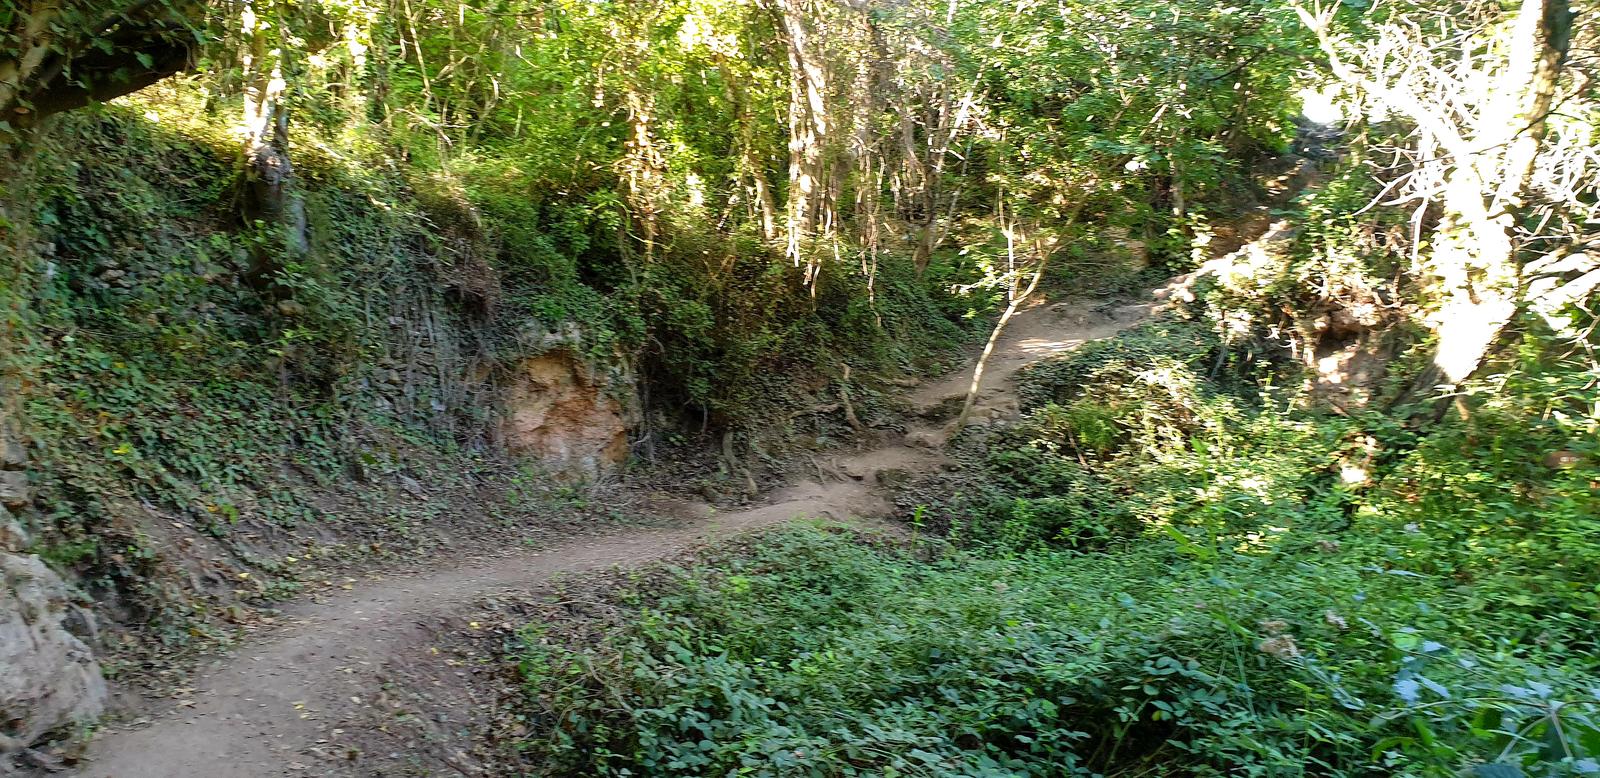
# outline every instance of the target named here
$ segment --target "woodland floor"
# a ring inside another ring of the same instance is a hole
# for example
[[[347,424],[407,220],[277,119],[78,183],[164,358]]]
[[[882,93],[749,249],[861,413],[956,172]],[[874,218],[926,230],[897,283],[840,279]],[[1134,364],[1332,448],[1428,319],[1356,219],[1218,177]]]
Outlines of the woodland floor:
[[[275,624],[204,667],[178,695],[134,701],[124,723],[110,725],[96,736],[76,774],[93,778],[229,778],[318,775],[486,774],[471,744],[497,689],[487,651],[466,648],[449,633],[462,629],[503,636],[511,624],[460,623],[464,614],[481,612],[484,600],[536,590],[562,575],[636,566],[681,555],[702,544],[805,517],[880,523],[893,513],[890,472],[912,476],[943,467],[944,423],[964,395],[972,370],[968,367],[911,388],[906,397],[914,422],[904,433],[864,430],[849,448],[813,459],[815,477],[769,491],[756,507],[721,512],[706,504],[657,494],[644,498],[661,527],[632,527],[539,547],[507,548],[502,553],[434,558],[419,572],[370,576],[333,596],[286,605]],[[1027,364],[1114,334],[1146,316],[1154,305],[1096,306],[1088,301],[1036,305],[1014,316],[989,363],[973,419],[982,423],[1016,414],[1015,373]]]

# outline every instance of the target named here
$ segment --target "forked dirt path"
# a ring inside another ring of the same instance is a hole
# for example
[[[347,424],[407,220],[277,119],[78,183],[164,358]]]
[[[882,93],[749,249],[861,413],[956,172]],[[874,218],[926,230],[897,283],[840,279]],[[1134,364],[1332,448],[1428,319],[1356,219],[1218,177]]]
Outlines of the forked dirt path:
[[[668,557],[703,543],[803,517],[870,520],[889,516],[892,506],[876,482],[879,473],[891,469],[922,473],[940,466],[946,430],[932,425],[915,428],[856,453],[832,457],[828,468],[817,467],[818,479],[772,491],[761,506],[723,513],[700,504],[662,498],[651,509],[678,522],[670,529],[627,529],[540,549],[514,549],[495,557],[441,559],[433,571],[363,583],[343,597],[288,606],[278,628],[242,646],[197,676],[193,695],[166,710],[152,712],[147,724],[106,730],[95,739],[77,775],[92,778],[215,778],[363,774],[329,751],[337,722],[354,720],[375,691],[369,670],[393,661],[425,661],[432,639],[425,625],[495,591],[535,587],[558,574],[637,565]],[[992,356],[975,419],[993,420],[1016,412],[1013,376],[1022,366],[1124,329],[1148,313],[1152,305],[1134,305],[1100,313],[1086,305],[1037,306],[1015,316]],[[916,387],[907,398],[915,411],[927,412],[964,395],[970,375],[969,368]]]

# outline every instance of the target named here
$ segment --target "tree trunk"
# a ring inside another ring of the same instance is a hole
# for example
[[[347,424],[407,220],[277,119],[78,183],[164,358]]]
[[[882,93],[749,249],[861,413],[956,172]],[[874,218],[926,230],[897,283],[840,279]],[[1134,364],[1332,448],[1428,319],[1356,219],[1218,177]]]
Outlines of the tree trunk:
[[[293,190],[294,172],[288,150],[289,111],[284,102],[287,85],[283,72],[281,52],[269,40],[269,25],[257,13],[257,3],[247,3],[241,16],[244,45],[242,60],[244,80],[244,134],[241,214],[247,224],[263,223],[283,229],[286,243],[283,253],[267,248],[258,249],[246,277],[247,282],[259,289],[268,289],[288,259],[305,253],[308,248],[307,227],[303,204]]]
[[[196,2],[161,4],[131,0],[110,4],[100,22],[76,29],[61,17],[59,0],[35,0],[16,16],[11,29],[0,29],[0,36],[15,36],[16,50],[0,52],[0,121],[20,129],[30,128],[49,116],[129,94],[179,72],[188,65],[202,6]]]
[[[27,114],[32,109],[26,108],[20,114],[16,112],[23,97],[24,85],[29,83],[35,76],[52,50],[49,45],[51,24],[58,12],[54,3],[47,0],[36,4],[27,17],[27,22],[16,31],[19,45],[18,51],[0,62],[0,109],[5,110],[0,119],[13,119]]]
[[[976,364],[962,408],[955,422],[955,429],[958,433],[967,423],[980,392],[982,379],[988,363],[1006,326],[1022,305],[1037,289],[1047,269],[1051,253],[1042,246],[1035,248],[1039,256],[1026,287],[1013,281],[1007,307],[998,320]],[[1011,264],[1015,265],[1014,230],[1008,229],[1006,233],[1009,254],[1014,258]]]
[[[1443,222],[1436,234],[1429,270],[1436,279],[1437,309],[1429,319],[1439,341],[1434,363],[1450,383],[1460,383],[1478,370],[1487,352],[1516,314],[1519,282],[1513,237],[1516,218],[1543,138],[1546,116],[1550,110],[1570,39],[1572,16],[1567,0],[1523,0],[1513,31],[1506,73],[1481,115],[1487,121],[1505,116],[1496,131],[1481,138],[1485,149],[1481,161],[1459,160],[1445,181]]]
[[[1516,311],[1516,275],[1511,238],[1501,220],[1493,218],[1487,210],[1481,193],[1483,185],[1468,167],[1458,168],[1446,183],[1443,221],[1434,236],[1434,249],[1426,267],[1431,277],[1435,308],[1427,318],[1438,339],[1434,362],[1449,383],[1459,383],[1475,372],[1490,346]]]
[[[726,57],[714,52],[712,55],[723,72],[725,94],[739,123],[740,133],[738,154],[742,175],[749,179],[755,212],[763,239],[767,241],[774,241],[778,235],[777,220],[777,208],[771,186],[768,181],[765,169],[755,149],[755,118],[751,112],[748,93],[736,77],[732,64]]]
[[[832,221],[824,218],[825,204],[830,188],[823,150],[830,134],[829,112],[826,103],[827,75],[818,53],[812,50],[810,27],[803,0],[776,0],[777,21],[788,49],[790,69],[789,150],[789,183],[786,226],[789,257],[798,266],[801,261],[801,242],[814,232],[819,222]],[[813,288],[821,268],[814,257],[806,262],[806,284]]]
[[[624,99],[630,123],[630,135],[626,145],[626,154],[624,159],[625,181],[630,206],[643,234],[644,260],[647,264],[654,260],[660,236],[660,200],[664,183],[662,172],[665,163],[654,139],[653,125],[655,104],[653,96],[629,84]]]
[[[955,430],[959,431],[966,426],[981,389],[981,383],[986,367],[1005,328],[1027,296],[1023,296],[1012,298],[998,320],[977,362],[960,412],[955,422]]]

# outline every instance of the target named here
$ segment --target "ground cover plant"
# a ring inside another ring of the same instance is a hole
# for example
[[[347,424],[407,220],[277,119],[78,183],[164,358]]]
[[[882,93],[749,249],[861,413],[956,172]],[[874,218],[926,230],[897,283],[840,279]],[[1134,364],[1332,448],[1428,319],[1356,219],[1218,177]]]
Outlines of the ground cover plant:
[[[1064,441],[1040,437],[990,454],[987,502],[965,499],[954,512],[975,522],[911,540],[872,540],[837,526],[798,529],[711,554],[693,565],[655,572],[615,591],[602,636],[560,621],[529,626],[516,649],[541,737],[529,743],[529,763],[548,773],[819,775],[1581,775],[1594,772],[1599,743],[1593,552],[1600,497],[1593,467],[1548,467],[1543,452],[1579,441],[1593,446],[1592,420],[1546,409],[1592,407],[1596,390],[1535,379],[1550,366],[1523,366],[1505,380],[1521,385],[1517,401],[1492,404],[1376,465],[1357,484],[1343,477],[1353,441],[1376,432],[1358,424],[1264,408],[1244,412],[1220,399],[1192,434],[1141,440],[1143,409],[1101,415],[1139,445],[1092,446],[1085,466]],[[1055,406],[1045,406],[1022,438],[1060,427]],[[1467,435],[1494,445],[1463,447]]]

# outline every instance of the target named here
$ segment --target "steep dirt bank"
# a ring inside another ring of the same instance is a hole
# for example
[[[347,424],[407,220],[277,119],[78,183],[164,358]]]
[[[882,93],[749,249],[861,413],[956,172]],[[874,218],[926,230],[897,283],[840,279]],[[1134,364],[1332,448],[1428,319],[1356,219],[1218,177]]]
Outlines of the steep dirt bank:
[[[944,411],[963,395],[970,372],[964,370],[914,389],[906,399],[919,421],[904,432],[864,434],[854,450],[816,461],[816,478],[771,492],[760,506],[722,513],[702,504],[658,497],[650,507],[658,516],[674,520],[668,529],[631,529],[540,548],[511,549],[494,557],[439,559],[430,571],[354,583],[347,595],[289,606],[275,628],[205,669],[178,700],[150,701],[134,723],[109,726],[92,744],[79,775],[97,778],[280,776],[285,775],[390,775],[427,771],[423,763],[467,774],[478,773],[469,756],[448,749],[430,761],[413,752],[368,753],[369,727],[383,727],[384,704],[399,692],[374,676],[380,668],[402,665],[419,671],[442,662],[431,625],[493,592],[538,586],[559,574],[635,565],[676,555],[698,544],[804,517],[885,518],[894,510],[886,498],[898,477],[941,467]],[[1149,304],[1101,310],[1084,303],[1032,307],[1015,318],[990,364],[977,419],[987,424],[1016,411],[1011,377],[1021,366],[1119,331],[1149,312]],[[440,668],[426,693],[433,698],[472,698],[470,673]],[[460,739],[471,726],[441,714],[429,728]],[[439,711],[460,709],[444,699]]]

